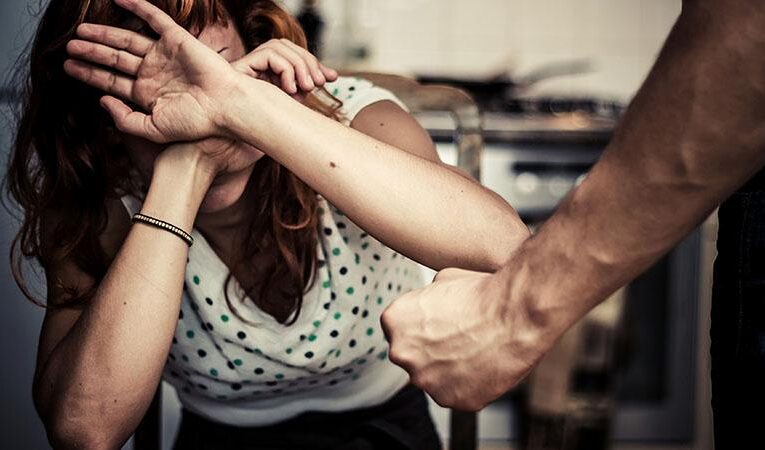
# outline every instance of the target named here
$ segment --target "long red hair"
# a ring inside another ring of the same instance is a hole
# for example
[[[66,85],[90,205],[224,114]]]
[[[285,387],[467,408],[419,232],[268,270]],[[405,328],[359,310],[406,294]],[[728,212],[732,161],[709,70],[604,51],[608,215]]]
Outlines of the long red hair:
[[[28,55],[29,61],[21,83],[23,100],[19,109],[17,131],[5,181],[8,194],[23,210],[23,221],[11,249],[12,272],[23,293],[34,303],[45,306],[28,288],[23,270],[25,261],[36,259],[43,268],[53,267],[68,258],[97,281],[89,292],[79,292],[74,286],[65,286],[61,280],[48,280],[67,292],[66,305],[82,304],[92,296],[108,267],[107,257],[97,239],[107,226],[106,201],[127,194],[142,197],[146,187],[138,185],[131,173],[133,168],[111,119],[98,105],[99,92],[67,76],[63,71],[66,43],[73,38],[76,27],[83,22],[110,24],[151,34],[144,24],[109,0],[51,0],[43,14]],[[318,211],[316,192],[271,158],[264,157],[257,163],[251,179],[258,197],[256,214],[236,266],[252,271],[254,281],[243,288],[256,305],[283,323],[294,322],[300,311],[303,295],[315,282]],[[286,38],[306,48],[305,35],[297,22],[272,0],[151,0],[184,28],[200,30],[210,24],[234,20],[248,51],[273,38]],[[309,95],[308,105],[332,117],[340,104],[324,94],[321,98]],[[272,267],[250,267],[254,254],[265,252],[275,261]],[[51,215],[60,219],[56,224],[46,223],[43,243],[42,221]],[[230,273],[225,284],[233,280]],[[226,294],[228,304],[236,312]]]

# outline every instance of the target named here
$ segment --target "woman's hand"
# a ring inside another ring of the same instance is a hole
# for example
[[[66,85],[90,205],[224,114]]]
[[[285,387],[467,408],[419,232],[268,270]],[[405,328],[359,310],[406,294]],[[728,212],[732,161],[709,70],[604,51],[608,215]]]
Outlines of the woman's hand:
[[[161,38],[156,41],[132,31],[97,24],[81,24],[77,30],[78,39],[70,41],[67,47],[69,54],[84,61],[66,60],[64,67],[69,75],[110,94],[102,98],[102,104],[112,116],[116,125],[121,131],[159,143],[175,141],[188,141],[224,134],[219,122],[225,100],[241,75],[223,58],[198,40],[157,7],[144,0],[114,0],[117,4],[134,13],[149,24]],[[124,102],[130,102],[150,114],[133,109]],[[111,68],[114,72],[100,68],[94,64]]]
[[[235,69],[249,76],[270,82],[289,94],[295,96],[301,96],[310,92],[314,89],[323,86],[326,82],[336,80],[338,75],[336,71],[321,64],[316,57],[303,48],[287,39],[272,39],[231,64]]]

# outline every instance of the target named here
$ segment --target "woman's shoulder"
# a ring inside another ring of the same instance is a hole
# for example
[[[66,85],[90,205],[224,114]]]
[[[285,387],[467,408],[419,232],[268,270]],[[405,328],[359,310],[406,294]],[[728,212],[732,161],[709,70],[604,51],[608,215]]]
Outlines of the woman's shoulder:
[[[363,78],[348,76],[341,76],[336,81],[326,84],[325,87],[329,93],[342,102],[342,105],[339,111],[341,116],[346,123],[350,123],[364,108],[380,101],[390,101],[396,104],[403,109],[408,111],[406,106],[394,93],[387,89],[382,88]]]

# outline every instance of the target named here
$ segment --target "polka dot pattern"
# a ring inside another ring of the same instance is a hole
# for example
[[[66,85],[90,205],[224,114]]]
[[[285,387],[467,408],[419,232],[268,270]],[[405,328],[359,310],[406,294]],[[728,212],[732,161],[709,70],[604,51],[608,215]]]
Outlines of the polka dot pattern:
[[[184,396],[199,396],[223,402],[245,399],[267,399],[323,389],[337,389],[350,383],[375,383],[375,364],[391,364],[387,358],[387,345],[379,323],[381,312],[403,292],[422,286],[421,272],[413,262],[396,254],[357,226],[342,212],[319,196],[318,257],[316,281],[304,297],[302,311],[293,325],[285,327],[263,312],[256,309],[248,299],[241,300],[235,279],[228,294],[235,311],[227,304],[223,290],[227,269],[200,234],[194,230],[195,245],[190,247],[183,296],[176,330],[163,377]],[[348,102],[350,91],[356,99],[364,97],[367,88],[361,83],[352,91],[339,87],[336,94],[345,104],[344,108],[353,108],[353,102]]]

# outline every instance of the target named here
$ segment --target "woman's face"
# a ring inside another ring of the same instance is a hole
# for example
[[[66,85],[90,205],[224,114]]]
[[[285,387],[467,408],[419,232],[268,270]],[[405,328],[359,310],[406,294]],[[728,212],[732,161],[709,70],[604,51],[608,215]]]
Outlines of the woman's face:
[[[261,151],[243,142],[236,142],[234,151],[229,152],[237,156],[228,161],[228,168],[217,175],[201,204],[199,213],[211,213],[223,210],[231,206],[242,196],[255,164],[264,155]],[[240,59],[246,53],[243,41],[232,20],[228,20],[227,25],[219,24],[211,24],[204,28],[198,37],[201,42],[220,54],[230,62]],[[150,142],[133,136],[123,135],[128,154],[147,184],[151,179],[155,158],[168,146]]]

